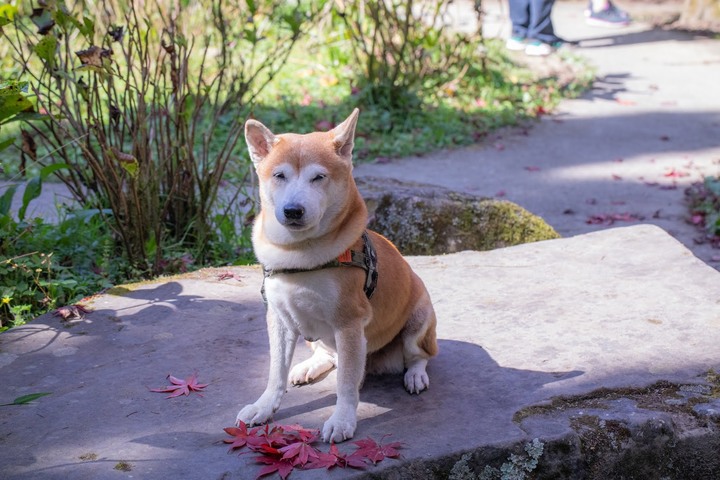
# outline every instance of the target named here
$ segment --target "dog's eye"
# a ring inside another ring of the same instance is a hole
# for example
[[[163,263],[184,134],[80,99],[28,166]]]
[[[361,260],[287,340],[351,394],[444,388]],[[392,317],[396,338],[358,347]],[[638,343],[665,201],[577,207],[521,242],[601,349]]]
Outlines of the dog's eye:
[[[277,172],[273,174],[273,177],[279,180],[285,180],[285,174],[282,172]]]
[[[317,174],[312,180],[312,182],[317,182],[323,180],[327,176],[323,174]]]

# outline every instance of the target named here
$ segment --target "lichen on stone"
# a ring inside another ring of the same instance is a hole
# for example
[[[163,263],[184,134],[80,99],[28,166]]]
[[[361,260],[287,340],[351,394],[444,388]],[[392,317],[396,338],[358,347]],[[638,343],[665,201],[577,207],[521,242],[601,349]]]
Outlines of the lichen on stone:
[[[388,237],[402,253],[410,255],[434,255],[469,250],[481,251],[538,241],[559,238],[558,233],[541,218],[509,201],[486,198],[449,190],[438,186],[397,181],[392,179],[367,177],[356,180],[368,206],[370,221],[368,227]]]

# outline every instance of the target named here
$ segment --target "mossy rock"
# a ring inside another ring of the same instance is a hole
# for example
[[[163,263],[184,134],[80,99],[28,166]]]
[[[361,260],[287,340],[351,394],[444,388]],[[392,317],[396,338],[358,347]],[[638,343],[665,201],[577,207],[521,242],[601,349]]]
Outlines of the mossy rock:
[[[559,238],[559,234],[541,218],[509,201],[486,198],[458,192],[434,185],[403,182],[394,179],[371,177],[359,177],[356,182],[368,206],[370,219],[368,227],[390,239],[404,255],[434,255],[469,250],[487,250],[538,241]]]

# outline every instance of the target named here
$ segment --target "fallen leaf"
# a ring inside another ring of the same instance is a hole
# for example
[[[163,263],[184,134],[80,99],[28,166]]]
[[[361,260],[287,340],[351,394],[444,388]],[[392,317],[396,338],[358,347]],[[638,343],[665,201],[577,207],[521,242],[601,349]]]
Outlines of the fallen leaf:
[[[331,453],[322,452],[318,452],[317,457],[310,460],[303,468],[306,469],[330,469],[338,465],[338,457]]]
[[[277,472],[282,479],[286,479],[290,474],[294,468],[293,463],[289,460],[272,456],[262,455],[255,458],[255,462],[265,464],[266,466],[262,468],[256,477],[256,479]]]
[[[627,213],[620,213],[618,214],[598,214],[589,216],[586,221],[587,224],[593,224],[598,225],[602,224],[607,225],[612,225],[618,221],[624,221],[629,222],[641,220],[644,218],[640,215]]]
[[[611,177],[614,180],[618,181],[622,180],[622,176],[616,174],[612,174]]]
[[[231,271],[227,271],[221,273],[217,275],[217,280],[222,281],[230,279],[239,279],[236,275],[236,274]]]
[[[301,466],[306,464],[311,459],[318,458],[318,451],[307,442],[301,441],[286,446],[278,450],[282,453],[282,459],[291,461],[294,466]]]
[[[695,225],[700,225],[704,224],[705,219],[704,215],[700,214],[694,214],[691,218],[691,223]]]
[[[688,172],[681,171],[676,169],[673,167],[669,169],[664,173],[665,178],[666,177],[673,178],[677,178],[686,177],[690,175]]]
[[[616,98],[615,100],[618,104],[626,106],[632,106],[638,104],[635,101],[626,99]]]
[[[190,392],[197,392],[199,396],[203,396],[200,392],[209,384],[198,384],[196,374],[194,374],[184,380],[179,379],[169,374],[167,377],[173,385],[157,389],[150,389],[150,391],[160,393],[172,393],[167,398],[177,397],[182,395],[189,396]]]
[[[258,443],[258,441],[264,441],[256,436],[257,431],[262,427],[257,427],[248,431],[247,424],[241,422],[237,427],[228,427],[223,430],[234,438],[224,439],[224,443],[230,444],[229,451]]]
[[[503,151],[505,149],[505,145],[504,144],[500,142],[496,142],[494,145],[494,148],[499,151]]]
[[[662,135],[658,138],[662,141],[669,141],[670,139],[671,138],[667,135]]]
[[[35,400],[44,396],[51,395],[51,392],[40,392],[38,393],[34,393],[21,396],[14,399],[13,402],[5,404],[0,404],[0,406],[5,406],[24,405],[28,404]]]
[[[92,312],[92,310],[82,305],[78,304],[60,307],[53,312],[53,315],[62,317],[63,320],[74,319],[78,319],[83,317],[83,314]]]
[[[366,459],[374,464],[376,464],[386,458],[397,458],[401,456],[398,450],[402,445],[400,442],[395,442],[383,445],[370,438],[365,439],[353,442],[351,442],[359,448],[350,456],[353,456]]]
[[[337,465],[343,468],[347,468],[347,467],[360,469],[364,469],[366,465],[365,459],[359,456],[347,455],[339,451],[336,445],[332,444],[330,448],[330,454],[334,455],[336,458]]]
[[[541,171],[541,168],[537,166],[526,166],[525,169],[526,170],[530,172],[536,172]]]
[[[504,190],[500,190],[494,195],[497,197],[502,197],[506,196],[506,191]]]

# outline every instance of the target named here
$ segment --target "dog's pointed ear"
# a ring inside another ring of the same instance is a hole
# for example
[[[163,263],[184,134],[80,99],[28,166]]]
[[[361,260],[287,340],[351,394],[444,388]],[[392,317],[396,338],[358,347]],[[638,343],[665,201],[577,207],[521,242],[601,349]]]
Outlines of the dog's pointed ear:
[[[332,131],[334,135],[334,145],[339,156],[351,160],[354,143],[355,130],[359,113],[359,109],[355,108],[348,118],[342,123],[334,128]]]
[[[274,146],[279,140],[267,127],[257,120],[249,119],[245,124],[245,137],[251,159],[255,165],[259,164],[270,152]]]

